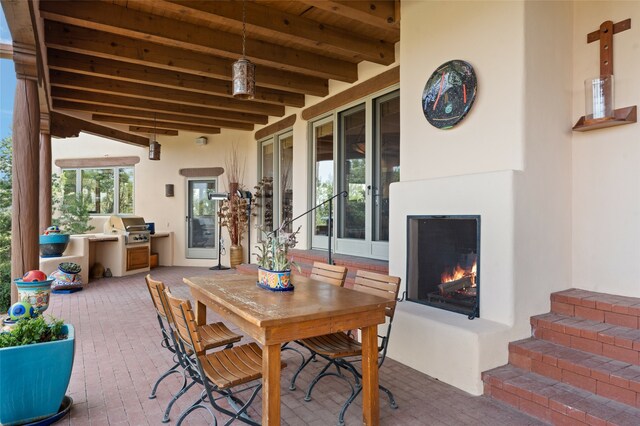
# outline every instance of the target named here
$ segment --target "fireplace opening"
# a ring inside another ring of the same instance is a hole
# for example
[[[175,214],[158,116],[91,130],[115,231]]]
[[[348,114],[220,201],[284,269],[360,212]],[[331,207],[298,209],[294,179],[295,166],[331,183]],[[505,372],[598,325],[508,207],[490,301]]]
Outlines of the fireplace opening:
[[[467,216],[408,216],[407,231],[407,300],[467,315],[471,319],[479,317],[480,263],[479,253],[480,243],[480,216],[469,215]]]

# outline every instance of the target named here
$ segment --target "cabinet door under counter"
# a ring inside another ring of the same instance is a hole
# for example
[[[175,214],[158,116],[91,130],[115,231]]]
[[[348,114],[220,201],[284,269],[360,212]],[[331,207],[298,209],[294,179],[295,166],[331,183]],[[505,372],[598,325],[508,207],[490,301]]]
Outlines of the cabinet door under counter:
[[[130,271],[144,268],[148,268],[150,266],[149,259],[149,245],[142,245],[144,246],[130,247],[126,247],[126,271]]]

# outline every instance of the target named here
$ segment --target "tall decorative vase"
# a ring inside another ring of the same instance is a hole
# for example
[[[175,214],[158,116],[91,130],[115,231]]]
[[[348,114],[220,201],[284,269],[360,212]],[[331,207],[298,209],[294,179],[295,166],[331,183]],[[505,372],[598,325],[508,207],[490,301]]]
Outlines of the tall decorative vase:
[[[243,263],[243,247],[240,245],[231,245],[230,250],[230,267],[232,268],[236,268],[236,266],[242,263]]]
[[[26,282],[21,279],[15,279],[14,282],[16,285],[18,292],[18,301],[27,302],[40,314],[41,314],[48,309],[51,291],[51,285],[54,280],[50,279],[43,281]]]

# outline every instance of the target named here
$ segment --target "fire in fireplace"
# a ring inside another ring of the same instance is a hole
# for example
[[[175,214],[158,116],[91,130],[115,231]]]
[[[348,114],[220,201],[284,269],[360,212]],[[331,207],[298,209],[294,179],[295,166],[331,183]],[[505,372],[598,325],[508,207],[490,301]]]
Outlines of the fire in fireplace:
[[[408,248],[407,253],[407,300],[467,315],[471,319],[479,316],[479,282],[480,216],[408,216],[407,231]]]

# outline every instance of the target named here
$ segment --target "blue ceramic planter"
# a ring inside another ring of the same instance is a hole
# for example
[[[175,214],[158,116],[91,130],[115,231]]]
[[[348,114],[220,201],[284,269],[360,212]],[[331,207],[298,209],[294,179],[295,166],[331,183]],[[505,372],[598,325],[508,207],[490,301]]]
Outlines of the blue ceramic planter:
[[[2,370],[0,377],[0,425],[4,426],[15,425],[32,422],[51,416],[57,413],[61,405],[70,380],[74,356],[75,342],[74,329],[72,325],[66,324],[63,329],[69,337],[65,340],[0,349],[0,363]]]
[[[70,238],[70,234],[66,234],[52,233],[54,234],[42,235],[39,236],[40,251],[42,257],[60,257],[66,249],[69,243]]]

